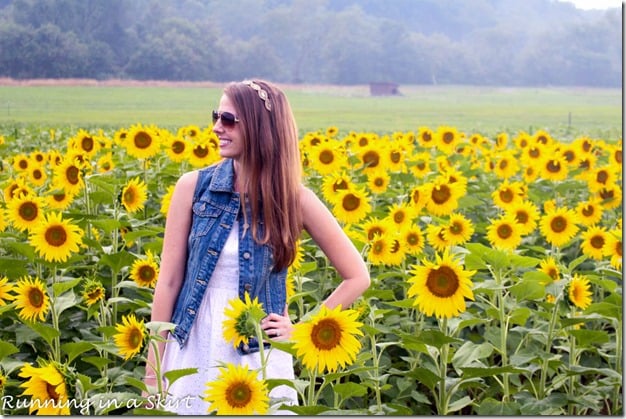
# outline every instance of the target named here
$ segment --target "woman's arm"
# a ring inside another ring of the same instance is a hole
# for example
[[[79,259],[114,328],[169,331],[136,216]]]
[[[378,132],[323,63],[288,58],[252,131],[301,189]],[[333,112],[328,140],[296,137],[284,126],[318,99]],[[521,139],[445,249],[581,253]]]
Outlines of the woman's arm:
[[[303,223],[305,229],[325,254],[343,280],[339,285],[324,302],[325,306],[332,309],[339,305],[346,309],[370,286],[370,277],[365,262],[353,244],[342,229],[333,215],[323,203],[309,188],[303,187],[301,194],[301,202],[303,214]]]
[[[198,176],[197,171],[184,174],[177,182],[171,200],[166,221],[165,228],[159,275],[156,286],[152,306],[151,321],[171,322],[174,306],[183,282],[187,255],[187,244],[191,221],[191,207]],[[146,369],[146,384],[154,385],[156,373],[152,368],[155,364],[155,354],[152,345],[148,349],[148,355]],[[159,356],[162,356],[166,342],[158,342]],[[165,331],[162,337],[166,337]]]

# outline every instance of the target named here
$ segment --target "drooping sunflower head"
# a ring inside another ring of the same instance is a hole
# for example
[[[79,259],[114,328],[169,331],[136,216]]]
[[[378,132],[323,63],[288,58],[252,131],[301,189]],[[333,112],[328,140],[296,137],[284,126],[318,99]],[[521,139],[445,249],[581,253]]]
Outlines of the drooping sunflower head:
[[[31,402],[29,405],[29,415],[37,411],[37,415],[53,416],[70,414],[70,403],[68,403],[68,391],[66,383],[66,378],[62,371],[62,369],[56,362],[48,362],[39,367],[32,366],[31,364],[24,364],[17,376],[29,379],[25,382],[19,384],[23,389],[22,396],[31,396]]]
[[[472,290],[473,285],[470,278],[476,272],[464,270],[460,262],[454,259],[446,249],[442,255],[437,255],[435,263],[424,259],[422,265],[413,267],[411,271],[413,275],[408,281],[411,285],[408,291],[408,295],[415,298],[414,304],[420,311],[429,316],[434,315],[438,318],[450,318],[458,315],[466,310],[465,297],[473,301],[474,297]]]
[[[154,255],[148,250],[146,259],[138,259],[134,261],[130,271],[130,276],[133,281],[140,286],[154,288],[158,279],[159,271],[159,266],[155,259]]]
[[[266,315],[262,305],[256,296],[253,301],[247,292],[244,293],[244,301],[237,297],[229,301],[229,305],[224,309],[225,319],[222,324],[224,340],[233,342],[233,347],[236,348],[242,343],[247,345],[250,337],[256,335],[255,325],[263,319]]]
[[[307,320],[296,324],[292,336],[297,355],[307,369],[321,373],[325,371],[334,372],[341,366],[342,368],[354,362],[361,347],[361,343],[357,336],[362,336],[363,332],[359,329],[363,324],[357,320],[359,313],[352,309],[342,310],[340,305],[331,310],[323,305],[318,313]]]
[[[29,321],[35,321],[37,320],[44,321],[47,314],[50,308],[50,300],[44,284],[39,278],[23,277],[17,283],[14,288],[15,295],[14,299],[15,307],[19,310],[18,314],[20,318]]]
[[[106,291],[101,282],[93,279],[90,279],[85,282],[83,289],[82,296],[88,307],[89,307],[104,299]]]
[[[575,274],[571,280],[568,286],[568,293],[569,301],[575,306],[583,310],[587,308],[592,302],[590,286],[589,280],[583,275]]]
[[[44,259],[51,262],[65,262],[72,254],[80,251],[79,247],[82,243],[83,232],[80,228],[69,221],[62,219],[61,213],[51,212],[46,215],[45,219],[32,229],[29,238],[29,242]]]
[[[121,202],[125,208],[129,213],[133,213],[143,209],[145,203],[148,195],[148,187],[143,181],[138,178],[135,178],[130,180],[122,190],[121,195]]]
[[[263,380],[259,380],[257,372],[249,369],[248,365],[234,365],[230,363],[223,367],[219,368],[220,373],[215,381],[207,383],[207,388],[204,393],[203,399],[209,403],[207,413],[215,412],[218,415],[263,415],[267,413],[269,409],[269,394],[267,383]]]
[[[122,322],[115,325],[116,333],[113,337],[115,345],[117,346],[119,352],[125,359],[129,359],[139,353],[143,345],[146,329],[143,320],[139,321],[136,318],[134,314],[122,316]]]
[[[552,257],[547,257],[540,262],[540,266],[539,270],[544,273],[551,277],[554,282],[560,280],[560,268],[556,260]]]

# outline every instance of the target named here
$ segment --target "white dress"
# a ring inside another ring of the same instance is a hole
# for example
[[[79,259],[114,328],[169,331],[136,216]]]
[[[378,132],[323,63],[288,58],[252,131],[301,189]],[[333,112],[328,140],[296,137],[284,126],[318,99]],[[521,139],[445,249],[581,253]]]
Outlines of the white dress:
[[[170,336],[163,355],[162,371],[186,368],[198,367],[198,373],[180,378],[169,387],[169,395],[164,409],[183,415],[207,415],[209,404],[202,399],[208,383],[215,380],[219,373],[217,366],[220,362],[238,365],[248,365],[250,369],[259,369],[261,365],[259,352],[240,356],[231,343],[224,340],[222,332],[222,323],[225,318],[224,309],[230,300],[238,297],[238,280],[239,276],[238,257],[238,223],[234,223],[224,248],[220,255],[214,272],[209,282],[195,320],[185,345],[181,348],[176,340]],[[267,378],[275,378],[294,379],[293,358],[289,353],[275,349],[264,351],[270,356],[266,371]],[[281,385],[270,391],[270,406],[273,399],[286,398],[290,400],[289,404],[297,405],[297,392],[289,386]],[[288,414],[292,412],[282,410],[269,413]]]

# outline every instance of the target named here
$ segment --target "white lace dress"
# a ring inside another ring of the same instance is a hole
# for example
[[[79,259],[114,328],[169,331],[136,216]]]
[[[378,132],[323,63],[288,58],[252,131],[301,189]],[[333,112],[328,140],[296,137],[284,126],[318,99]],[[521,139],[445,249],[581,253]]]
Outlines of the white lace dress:
[[[259,352],[240,356],[231,343],[224,340],[222,332],[222,323],[225,318],[224,309],[230,300],[238,296],[238,280],[239,276],[238,259],[238,225],[235,223],[217,263],[215,270],[206,290],[188,339],[182,349],[173,338],[167,342],[163,357],[163,371],[185,368],[198,368],[198,373],[182,377],[173,383],[169,389],[169,397],[166,401],[165,409],[184,415],[206,415],[209,404],[202,399],[208,382],[214,381],[219,373],[217,366],[221,362],[239,365],[248,365],[250,369],[259,369],[261,365]],[[294,379],[293,360],[290,354],[272,348],[269,352],[269,360],[266,371],[267,378]],[[270,393],[270,399],[288,398],[293,405],[297,405],[297,393],[293,388],[284,385],[274,388]],[[291,413],[285,410],[272,413],[285,414]]]

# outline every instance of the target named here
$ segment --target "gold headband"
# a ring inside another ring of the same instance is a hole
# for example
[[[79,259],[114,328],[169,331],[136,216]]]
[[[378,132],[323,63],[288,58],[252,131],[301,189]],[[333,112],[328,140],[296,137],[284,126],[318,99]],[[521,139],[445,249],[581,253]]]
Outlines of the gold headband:
[[[265,90],[259,85],[253,81],[249,80],[246,80],[242,82],[242,83],[248,86],[249,86],[256,91],[257,91],[259,97],[263,100],[265,107],[268,111],[271,111],[272,109],[271,103],[267,91]]]

